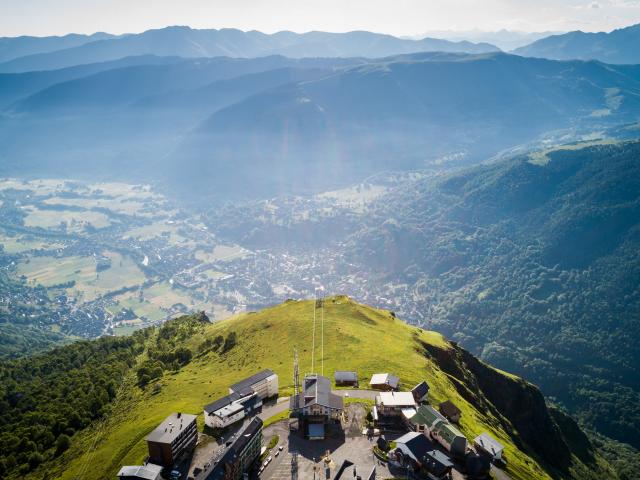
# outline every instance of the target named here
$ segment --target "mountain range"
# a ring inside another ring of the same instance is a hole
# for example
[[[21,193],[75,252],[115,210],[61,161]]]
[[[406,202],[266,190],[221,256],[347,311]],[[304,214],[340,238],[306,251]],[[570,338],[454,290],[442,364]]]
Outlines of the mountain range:
[[[53,37],[49,46],[46,37],[40,40],[42,52],[23,56],[0,63],[0,73],[14,73],[37,70],[50,70],[90,63],[110,61],[129,56],[147,55],[166,56],[178,56],[186,58],[222,56],[248,58],[276,55],[282,55],[293,58],[312,57],[378,57],[427,51],[478,53],[498,51],[497,47],[484,43],[475,44],[467,41],[453,42],[445,40],[426,38],[418,40],[401,39],[393,36],[363,31],[356,31],[344,33],[310,32],[301,34],[286,31],[270,34],[254,31],[244,32],[236,29],[200,30],[176,26],[117,37],[100,38],[67,48],[57,49],[60,44],[58,37]]]
[[[610,66],[595,62],[561,62],[495,53],[472,55],[448,53],[422,53],[377,59],[343,58],[290,59],[283,57],[186,59],[147,57],[107,64],[92,64],[69,70],[0,75],[0,84],[8,85],[3,101],[8,105],[1,116],[0,153],[4,159],[0,168],[4,175],[32,172],[90,176],[106,174],[118,176],[112,165],[127,161],[135,151],[138,161],[122,170],[134,178],[160,182],[179,195],[184,185],[194,197],[238,195],[237,185],[251,186],[242,195],[267,196],[280,193],[298,193],[338,187],[384,170],[408,170],[438,166],[442,158],[453,155],[457,164],[481,161],[501,149],[532,141],[554,130],[598,131],[608,125],[635,121],[640,111],[640,69],[630,66]]]
[[[595,59],[606,63],[619,64],[640,64],[640,23],[629,27],[618,29],[608,33],[604,32],[595,33],[576,31],[558,35],[554,35],[535,41],[529,45],[516,48],[513,53],[525,56],[546,58],[560,60],[576,59],[591,60]]]

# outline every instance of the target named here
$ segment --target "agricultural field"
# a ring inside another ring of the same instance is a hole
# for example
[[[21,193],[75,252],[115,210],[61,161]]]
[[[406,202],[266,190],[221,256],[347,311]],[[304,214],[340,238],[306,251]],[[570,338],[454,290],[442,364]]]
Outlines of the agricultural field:
[[[121,288],[138,285],[144,282],[145,277],[133,260],[118,253],[106,251],[102,254],[111,260],[110,268],[98,272],[96,268],[96,259],[92,256],[73,256],[65,257],[43,256],[28,256],[17,263],[17,275],[26,277],[28,284],[38,284],[49,287],[75,281],[74,286],[66,289],[67,295],[83,302],[91,301],[102,295]]]
[[[51,243],[40,239],[23,236],[13,236],[5,235],[0,233],[0,244],[2,247],[4,252],[10,254],[16,254],[34,250],[38,250],[42,249],[49,250],[54,250],[63,246],[62,244],[56,243]]]
[[[67,226],[67,231],[76,232],[82,232],[88,224],[97,229],[104,228],[110,226],[111,222],[109,217],[103,213],[94,211],[50,210],[45,210],[32,207],[25,207],[25,211],[27,215],[24,220],[24,225],[28,227],[39,227],[45,229],[58,229],[63,221]]]
[[[229,261],[246,257],[249,253],[249,251],[237,245],[217,245],[211,251],[203,250],[198,250],[195,254],[196,259],[206,263],[209,263],[217,261]]]

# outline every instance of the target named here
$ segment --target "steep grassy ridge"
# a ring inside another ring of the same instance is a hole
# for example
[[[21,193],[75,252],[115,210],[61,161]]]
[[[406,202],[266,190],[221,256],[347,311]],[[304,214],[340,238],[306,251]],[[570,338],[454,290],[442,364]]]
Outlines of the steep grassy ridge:
[[[580,475],[606,474],[607,478],[616,478],[606,468],[602,471],[597,457],[590,450],[591,458],[588,467],[574,456],[548,411],[537,388],[516,377],[501,373],[479,362],[466,352],[437,334],[409,326],[390,313],[358,304],[343,296],[326,299],[324,310],[324,358],[318,343],[316,350],[316,370],[320,370],[324,359],[324,374],[332,377],[334,369],[355,369],[363,380],[375,372],[388,371],[400,375],[403,388],[409,388],[424,378],[431,384],[431,402],[452,399],[463,411],[461,429],[470,439],[483,431],[488,431],[506,445],[509,475],[517,479],[575,478]],[[298,349],[302,373],[310,371],[314,302],[310,301],[290,301],[257,313],[249,313],[215,324],[207,324],[189,317],[174,322],[170,331],[151,332],[147,342],[155,348],[158,335],[175,346],[190,348],[196,356],[178,371],[168,372],[142,389],[137,384],[137,377],[133,368],[106,421],[76,435],[69,450],[57,459],[32,473],[32,478],[42,478],[43,473],[55,478],[70,479],[80,475],[85,479],[112,478],[120,465],[140,463],[146,455],[145,435],[170,412],[179,411],[201,414],[203,405],[226,393],[228,385],[262,368],[272,368],[280,376],[281,396],[292,392],[292,360],[294,347]],[[536,434],[561,447],[562,458],[559,462],[532,440]],[[202,345],[209,347],[218,335],[227,338],[234,331],[238,341],[224,354],[222,345],[215,350],[202,350]],[[499,401],[501,395],[514,396],[514,405],[529,408],[531,412],[518,412]],[[522,414],[535,421],[525,432],[521,425]],[[316,339],[319,343],[321,310],[317,308]],[[138,361],[145,362],[150,349]],[[496,391],[480,391],[485,387]]]

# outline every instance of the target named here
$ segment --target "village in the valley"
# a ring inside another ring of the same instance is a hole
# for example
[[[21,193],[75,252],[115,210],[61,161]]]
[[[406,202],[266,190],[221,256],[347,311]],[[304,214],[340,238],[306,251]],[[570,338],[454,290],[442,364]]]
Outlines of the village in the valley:
[[[363,387],[357,371],[333,371],[333,379],[315,372],[300,377],[297,358],[294,354],[294,394],[290,397],[278,397],[279,377],[271,369],[265,369],[230,386],[228,394],[203,407],[205,436],[199,432],[196,415],[177,412],[170,415],[147,436],[148,454],[145,465],[122,467],[118,474],[119,480],[159,480],[165,477],[172,480],[305,479],[464,479],[507,478],[500,468],[505,462],[502,445],[486,433],[468,440],[456,426],[462,413],[451,400],[433,406],[430,402],[428,380],[405,389],[399,377],[390,373],[377,373],[366,379]],[[210,435],[215,436],[216,441],[203,441]]]

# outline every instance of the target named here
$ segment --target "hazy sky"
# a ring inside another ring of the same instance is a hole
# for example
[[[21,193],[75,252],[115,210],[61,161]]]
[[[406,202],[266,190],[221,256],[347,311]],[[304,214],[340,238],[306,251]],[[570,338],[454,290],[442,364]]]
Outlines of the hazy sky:
[[[399,35],[411,35],[436,30],[467,30],[471,29],[494,30],[505,28],[528,31],[571,30],[602,31],[640,22],[640,0],[0,0],[0,36],[65,34],[70,32],[87,33],[104,30],[113,33],[136,32],[169,25],[187,25],[197,28],[235,27],[245,30],[255,29],[270,32],[287,29],[300,32],[310,30],[343,31],[362,29]]]

